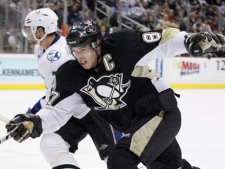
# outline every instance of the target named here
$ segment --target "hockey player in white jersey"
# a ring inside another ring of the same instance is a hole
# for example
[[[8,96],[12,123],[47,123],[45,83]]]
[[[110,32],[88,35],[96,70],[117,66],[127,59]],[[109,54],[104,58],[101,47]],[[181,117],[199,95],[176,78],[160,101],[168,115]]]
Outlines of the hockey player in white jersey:
[[[79,95],[75,93],[67,99],[60,103],[58,108],[59,112],[51,111],[44,111],[39,113],[39,110],[46,107],[46,103],[49,104],[57,97],[57,93],[49,95],[51,92],[51,87],[54,82],[55,73],[62,64],[69,60],[75,59],[67,45],[65,38],[56,33],[57,31],[58,17],[53,11],[47,8],[42,9],[38,9],[31,12],[26,16],[24,26],[22,30],[24,36],[27,37],[32,44],[36,44],[35,47],[34,52],[37,59],[39,72],[43,78],[47,90],[46,95],[35,104],[32,109],[28,108],[27,114],[38,114],[42,120],[42,129],[36,132],[36,136],[40,135],[41,131],[43,131],[43,136],[40,145],[41,150],[44,156],[53,169],[62,169],[67,168],[74,169],[78,169],[79,167],[75,159],[69,152],[75,152],[77,148],[77,144],[89,133],[95,143],[100,155],[101,159],[107,158],[109,150],[114,146],[113,136],[108,132],[112,131],[108,123],[106,123],[98,116],[93,114],[93,115],[86,117],[84,121],[80,120],[82,118],[91,110],[85,105]],[[16,137],[13,138],[19,142],[21,142],[27,138],[20,139]],[[98,148],[104,145],[108,145],[107,148],[101,150]],[[56,119],[56,121],[52,122],[51,118],[48,117],[48,113],[52,117]],[[90,121],[91,125],[83,126]],[[96,132],[92,132],[92,130],[99,130]],[[98,123],[92,119],[97,119]],[[45,101],[45,97],[49,102]],[[75,114],[73,118],[73,113]]]

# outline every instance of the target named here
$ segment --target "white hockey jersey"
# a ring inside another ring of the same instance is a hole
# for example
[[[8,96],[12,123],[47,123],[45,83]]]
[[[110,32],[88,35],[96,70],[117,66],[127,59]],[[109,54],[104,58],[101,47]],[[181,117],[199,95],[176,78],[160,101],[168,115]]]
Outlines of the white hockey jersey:
[[[58,40],[53,43],[45,52],[42,47],[38,45],[35,46],[34,53],[37,59],[39,71],[44,80],[45,85],[47,89],[46,96],[45,100],[41,100],[41,104],[42,108],[37,114],[42,120],[43,134],[53,132],[57,130],[65,124],[73,115],[78,118],[81,118],[88,113],[90,109],[84,104],[80,96],[76,93],[69,97],[64,100],[53,107],[46,105],[47,101],[49,102],[53,99],[57,97],[57,93],[50,95],[51,89],[54,85],[55,73],[60,66],[67,61],[75,59],[71,53],[69,47],[67,46],[65,38],[57,36]]]
[[[44,50],[41,46],[37,45],[35,45],[34,52],[36,59],[37,59],[39,72],[43,78],[44,80],[45,85],[47,89],[50,87],[51,87],[55,75],[54,75],[58,68],[64,63],[69,60],[73,60],[74,58],[72,54],[71,54],[67,45],[64,37],[61,37],[45,51]]]

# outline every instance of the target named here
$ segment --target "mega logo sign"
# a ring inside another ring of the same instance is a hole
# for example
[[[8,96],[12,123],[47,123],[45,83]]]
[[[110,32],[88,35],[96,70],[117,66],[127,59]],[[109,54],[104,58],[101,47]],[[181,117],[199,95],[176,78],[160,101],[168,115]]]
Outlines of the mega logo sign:
[[[179,73],[181,76],[184,75],[188,75],[193,74],[200,73],[200,64],[198,63],[186,61],[178,61],[176,64],[177,67],[179,71]]]

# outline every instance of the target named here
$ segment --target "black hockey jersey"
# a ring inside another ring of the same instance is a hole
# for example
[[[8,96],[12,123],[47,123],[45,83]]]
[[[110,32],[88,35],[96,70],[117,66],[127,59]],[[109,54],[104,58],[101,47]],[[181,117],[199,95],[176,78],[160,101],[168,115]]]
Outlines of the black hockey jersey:
[[[162,30],[146,32],[141,32],[128,29],[121,30],[111,34],[107,39],[102,41],[101,46],[101,61],[98,67],[99,68],[86,70],[77,61],[71,60],[62,65],[58,70],[56,74],[56,91],[60,93],[60,96],[54,100],[53,106],[62,100],[76,92],[80,95],[88,107],[98,112],[116,128],[123,131],[129,123],[132,116],[132,107],[135,102],[144,95],[151,93],[157,93],[170,87],[158,78],[156,73],[148,67],[147,63],[156,58],[172,57],[177,54],[186,53],[186,50],[184,46],[184,36],[186,33],[173,28],[169,28],[163,31]],[[176,45],[177,51],[173,46]],[[170,50],[174,48],[173,51]]]

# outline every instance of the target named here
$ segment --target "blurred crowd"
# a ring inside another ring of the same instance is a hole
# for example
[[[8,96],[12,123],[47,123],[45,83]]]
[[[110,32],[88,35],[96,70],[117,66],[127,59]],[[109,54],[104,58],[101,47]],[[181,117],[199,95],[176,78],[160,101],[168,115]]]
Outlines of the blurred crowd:
[[[67,21],[68,31],[72,25],[76,21],[80,21],[84,19],[91,19],[96,20],[100,28],[101,32],[103,38],[107,38],[108,34],[118,29],[118,11],[139,23],[145,26],[150,30],[157,29],[164,29],[168,27],[173,27],[178,28],[182,31],[194,32],[205,31],[213,32],[218,33],[225,35],[225,0],[102,0],[102,2],[108,6],[98,4],[98,8],[107,13],[110,18],[109,20],[109,24],[107,24],[106,16],[99,12],[97,14],[96,18],[94,14],[95,6],[95,0],[85,0],[84,5],[82,0],[67,0],[68,10]],[[63,0],[36,0],[36,8],[49,7],[58,15],[59,19],[59,28],[61,28],[63,21],[63,15],[64,7]],[[225,56],[225,50],[218,51],[215,48],[215,54],[206,57],[215,57]],[[16,6],[21,7],[22,0],[14,0],[12,1]],[[30,0],[30,10],[34,9],[34,1]],[[221,25],[219,27],[219,21],[221,21]],[[219,16],[219,12],[221,13],[221,17]]]

